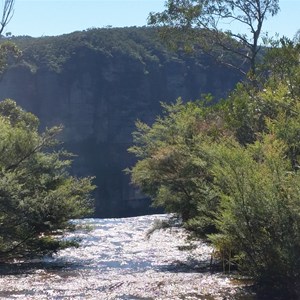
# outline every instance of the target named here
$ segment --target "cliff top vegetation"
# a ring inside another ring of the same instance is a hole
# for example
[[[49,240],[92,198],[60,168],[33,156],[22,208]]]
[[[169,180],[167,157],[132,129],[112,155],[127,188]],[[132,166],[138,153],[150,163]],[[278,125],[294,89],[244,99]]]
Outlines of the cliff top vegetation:
[[[89,50],[108,57],[120,56],[121,55],[147,61],[156,60],[160,57],[161,58],[167,59],[177,55],[166,50],[159,38],[155,33],[157,29],[144,27],[144,28],[131,27],[129,28],[93,28],[82,31],[77,31],[70,34],[66,34],[59,36],[47,36],[39,38],[34,38],[27,36],[14,37],[10,39],[13,42],[22,50],[23,54],[22,59],[34,67],[46,67],[58,72],[60,71],[63,64],[73,56],[80,54],[83,50],[87,51]]]
[[[34,38],[29,36],[19,36],[6,39],[16,44],[22,52],[22,56],[18,63],[28,64],[33,71],[39,68],[45,68],[57,72],[61,72],[64,64],[74,57],[78,57],[87,51],[108,57],[114,58],[119,57],[125,57],[141,61],[144,63],[159,62],[163,63],[172,59],[178,59],[183,58],[187,60],[195,57],[199,62],[212,63],[212,59],[201,50],[186,54],[185,49],[171,49],[166,41],[162,41],[158,33],[158,29],[151,27],[128,27],[126,28],[93,28],[82,31],[77,31],[72,33],[59,36],[46,36],[38,38]],[[228,59],[237,59],[236,55],[232,54]]]

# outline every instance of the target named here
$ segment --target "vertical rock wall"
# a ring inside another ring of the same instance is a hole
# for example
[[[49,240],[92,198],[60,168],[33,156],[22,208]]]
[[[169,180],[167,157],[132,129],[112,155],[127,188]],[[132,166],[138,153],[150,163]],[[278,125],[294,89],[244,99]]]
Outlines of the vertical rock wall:
[[[131,133],[135,130],[135,121],[138,119],[151,124],[160,112],[160,101],[170,102],[181,96],[184,100],[197,99],[203,93],[212,93],[217,98],[223,95],[232,88],[239,79],[238,75],[227,69],[213,64],[203,57],[201,61],[194,58],[183,58],[175,55],[167,59],[164,53],[157,53],[155,59],[150,60],[145,57],[136,57],[130,56],[125,53],[116,53],[112,55],[86,47],[80,47],[63,65],[59,73],[44,66],[39,66],[33,71],[29,64],[23,63],[12,67],[4,75],[0,84],[0,99],[12,98],[25,109],[34,113],[40,118],[42,127],[64,124],[64,130],[62,139],[65,143],[64,147],[79,156],[74,161],[73,171],[76,175],[85,176],[89,175],[96,176],[95,183],[98,187],[96,193],[96,216],[101,217],[113,217],[143,214],[151,212],[148,200],[129,184],[129,178],[124,174],[123,170],[134,163],[134,158],[126,152],[132,141]]]

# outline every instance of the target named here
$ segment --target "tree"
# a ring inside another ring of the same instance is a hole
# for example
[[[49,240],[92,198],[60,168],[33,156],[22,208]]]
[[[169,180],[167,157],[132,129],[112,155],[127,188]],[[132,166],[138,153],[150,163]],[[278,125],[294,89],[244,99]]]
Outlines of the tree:
[[[212,177],[210,172],[211,164],[210,157],[207,145],[215,139],[225,134],[225,130],[220,130],[219,119],[210,111],[204,108],[202,102],[183,104],[180,98],[176,103],[171,105],[163,104],[164,112],[151,127],[141,122],[137,122],[137,131],[133,133],[135,145],[128,150],[140,159],[133,168],[129,170],[133,183],[141,188],[143,192],[152,198],[155,206],[163,207],[169,213],[175,214],[182,220],[185,227],[200,235],[214,231],[213,219],[215,210],[218,204],[218,198],[212,187]]]
[[[272,123],[272,130],[276,132],[276,136],[284,141],[288,146],[286,154],[290,159],[293,166],[297,170],[299,163],[300,148],[299,139],[299,120],[300,116],[299,107],[300,91],[299,87],[300,81],[300,65],[299,61],[300,53],[300,44],[285,38],[283,38],[277,42],[265,53],[264,60],[260,67],[262,72],[266,74],[261,90],[256,90],[244,84],[239,84],[224,103],[224,110],[227,124],[234,133],[237,140],[244,145],[255,142],[262,133],[269,132]]]
[[[213,244],[217,253],[227,266],[234,263],[238,270],[252,277],[259,286],[265,288],[263,292],[272,292],[284,299],[299,299],[300,265],[299,254],[300,248],[299,185],[300,133],[299,44],[283,39],[280,46],[270,50],[265,57],[265,70],[269,73],[261,89],[245,84],[239,84],[226,101],[213,106],[202,105],[197,102],[165,106],[165,112],[151,127],[138,122],[138,129],[134,136],[135,145],[129,150],[140,159],[131,170],[132,181],[153,198],[154,203],[162,206],[169,212],[179,215],[183,220],[183,225],[194,233],[205,234]]]
[[[68,174],[68,169],[71,164],[72,155],[64,150],[59,150],[56,137],[62,130],[61,126],[51,128],[42,133],[38,131],[39,121],[33,114],[25,112],[12,100],[7,100],[0,102],[0,227],[0,260],[5,260],[12,257],[24,257],[52,252],[63,246],[64,242],[56,240],[51,236],[58,230],[64,229],[69,226],[68,219],[88,216],[93,210],[93,201],[90,193],[95,189],[92,183],[92,178],[77,178]],[[20,52],[14,44],[10,42],[0,43],[0,74],[4,71],[8,64],[20,56]],[[0,25],[0,36],[11,19],[13,15],[14,0],[5,0]]]
[[[161,27],[163,36],[169,40],[174,41],[179,31],[179,45],[186,47],[187,43],[199,48],[208,54],[213,56],[218,61],[238,70],[244,74],[246,74],[249,65],[250,71],[254,76],[256,73],[256,64],[259,52],[261,48],[259,42],[262,32],[263,24],[267,17],[276,15],[279,10],[279,0],[168,0],[166,3],[166,10],[161,13],[151,13],[149,17],[149,25],[157,25]],[[239,27],[244,28],[247,33],[232,32],[223,28],[233,23],[237,23]],[[232,59],[228,58],[228,54],[232,56],[232,54],[240,56],[238,63]]]
[[[6,41],[0,44],[0,76],[2,75],[5,70],[7,70],[8,67],[19,59],[21,55],[21,52],[15,44],[9,41]]]
[[[190,230],[194,236],[209,238],[226,266],[233,264],[243,273],[251,276],[256,283],[277,295],[282,294],[290,299],[297,294],[297,287],[300,280],[300,260],[298,254],[300,250],[300,228],[299,199],[300,185],[299,176],[300,94],[292,94],[284,77],[282,83],[278,80],[275,87],[271,76],[269,82],[265,82],[264,89],[259,90],[254,87],[250,95],[244,86],[240,85],[230,96],[230,100],[215,106],[204,106],[198,103],[178,103],[165,107],[164,115],[151,126],[138,122],[134,138],[135,145],[129,150],[140,159],[131,170],[132,182],[138,186],[153,199],[154,204],[164,207],[168,213],[173,213],[182,218],[184,227]]]
[[[11,19],[13,15],[14,11],[14,6],[15,0],[5,0],[3,6],[2,16],[0,24],[0,37],[3,32],[6,26],[7,26]]]
[[[15,44],[7,41],[5,41],[0,43],[0,76],[10,63],[12,63],[21,56],[21,52]],[[0,24],[0,40],[4,30],[10,21],[13,15],[14,11],[14,6],[15,0],[5,0],[3,5],[2,14],[2,18]]]
[[[290,163],[285,154],[286,150],[286,144],[273,134],[265,134],[260,141],[246,147],[242,147],[234,141],[226,141],[214,146],[215,156],[215,162],[213,169],[215,176],[215,182],[219,189],[221,199],[216,219],[216,223],[219,233],[210,236],[215,246],[227,261],[238,265],[240,271],[252,276],[259,285],[266,287],[277,295],[281,294],[285,298],[294,299],[300,277],[299,271],[300,265],[299,253],[300,245],[299,228],[300,230],[299,199],[300,182],[298,172],[293,171]]]
[[[300,63],[299,59],[300,55],[300,40],[296,36],[300,34],[298,32],[293,40],[284,37],[274,43],[271,48],[267,50],[262,66],[269,74],[269,78],[271,78],[273,82],[275,89],[278,84],[283,83],[288,87],[292,97],[296,99],[300,95],[300,91],[299,87],[300,79],[299,69]]]
[[[4,260],[10,257],[34,255],[57,250],[62,244],[51,237],[54,232],[67,227],[69,219],[87,216],[92,212],[93,202],[90,194],[93,190],[92,178],[77,178],[70,175],[67,170],[71,163],[71,155],[65,151],[58,149],[58,142],[55,137],[60,133],[62,127],[54,127],[40,134],[38,130],[39,121],[33,114],[25,112],[11,100],[6,100],[0,103],[0,223],[0,259]]]
[[[300,42],[300,29],[298,29],[294,36],[293,41],[294,43],[299,44]]]

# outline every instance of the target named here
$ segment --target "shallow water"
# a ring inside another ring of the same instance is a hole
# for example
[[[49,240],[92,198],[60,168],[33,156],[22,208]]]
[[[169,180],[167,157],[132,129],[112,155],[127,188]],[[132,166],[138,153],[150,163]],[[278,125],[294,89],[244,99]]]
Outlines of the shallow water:
[[[181,229],[163,230],[154,232],[148,240],[146,236],[147,231],[153,226],[155,219],[165,219],[166,215],[157,215],[120,219],[90,219],[74,221],[81,228],[87,224],[92,230],[78,229],[72,233],[68,233],[65,238],[79,237],[81,240],[79,248],[70,248],[59,252],[51,258],[46,258],[42,261],[34,261],[24,264],[20,263],[3,270],[0,279],[0,299],[118,299],[122,300],[179,299],[249,299],[244,294],[242,286],[221,273],[211,273],[208,269],[212,248],[204,243],[197,242],[196,249],[189,251],[181,251],[177,248],[185,245],[185,234]]]

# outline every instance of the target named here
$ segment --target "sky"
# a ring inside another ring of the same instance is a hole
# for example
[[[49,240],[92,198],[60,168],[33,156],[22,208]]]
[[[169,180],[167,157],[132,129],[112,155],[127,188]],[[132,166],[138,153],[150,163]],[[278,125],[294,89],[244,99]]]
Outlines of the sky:
[[[68,33],[79,30],[84,30],[90,28],[99,28],[109,26],[117,27],[140,26],[146,25],[149,12],[161,12],[164,8],[165,0],[15,0],[14,14],[11,21],[6,28],[6,32],[11,32],[14,36],[23,35],[27,35],[35,37],[58,35]],[[277,33],[281,36],[286,36],[292,38],[300,27],[300,0],[280,0],[280,4],[281,10],[277,16],[268,19],[264,25],[264,30],[268,32],[269,36],[273,36]],[[2,6],[5,0],[0,0]]]

